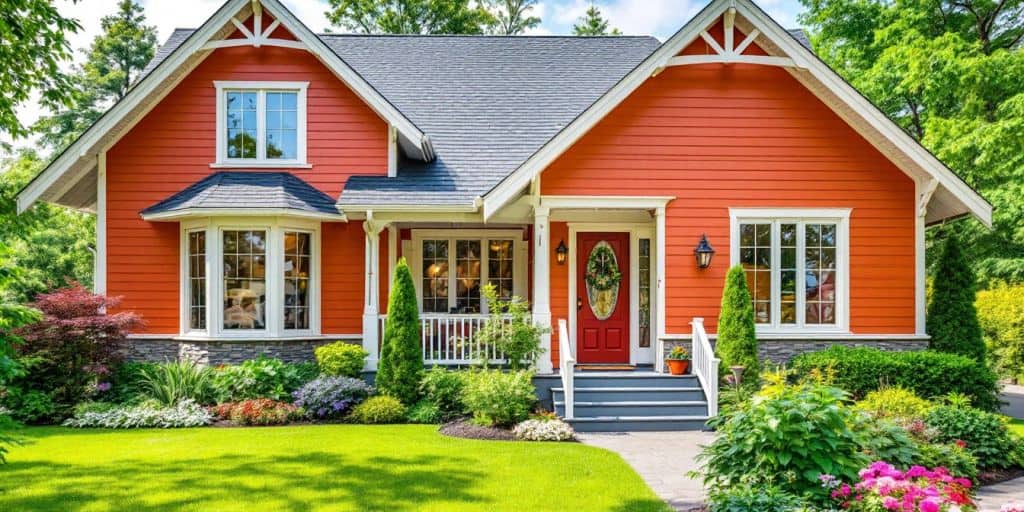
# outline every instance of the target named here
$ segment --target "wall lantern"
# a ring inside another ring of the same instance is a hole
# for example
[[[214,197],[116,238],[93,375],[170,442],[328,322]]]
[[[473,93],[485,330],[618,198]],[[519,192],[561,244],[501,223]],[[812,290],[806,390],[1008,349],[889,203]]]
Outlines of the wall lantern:
[[[704,269],[709,267],[715,251],[709,243],[707,239],[706,234],[702,234],[701,239],[694,251],[698,268]]]
[[[568,249],[562,239],[556,249],[556,260],[558,265],[564,265],[566,261]]]

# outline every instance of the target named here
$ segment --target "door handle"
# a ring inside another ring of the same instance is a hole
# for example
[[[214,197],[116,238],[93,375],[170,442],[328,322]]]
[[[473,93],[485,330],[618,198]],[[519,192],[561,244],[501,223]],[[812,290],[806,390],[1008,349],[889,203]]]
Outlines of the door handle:
[[[576,302],[577,310],[578,311],[580,311],[582,309],[583,303],[581,298],[577,298],[577,304]]]

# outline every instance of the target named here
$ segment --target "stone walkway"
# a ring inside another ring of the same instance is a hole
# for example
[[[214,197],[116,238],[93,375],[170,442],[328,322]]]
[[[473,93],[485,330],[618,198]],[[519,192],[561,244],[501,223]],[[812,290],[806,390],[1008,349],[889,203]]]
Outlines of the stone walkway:
[[[588,433],[579,433],[578,437],[582,443],[607,449],[618,453],[644,480],[653,489],[657,495],[670,504],[676,510],[684,511],[703,505],[705,493],[701,482],[687,477],[686,473],[699,468],[694,458],[700,452],[700,445],[708,444],[714,440],[714,434],[709,432],[684,431],[680,432]]]
[[[998,512],[1003,505],[1010,503],[1015,503],[1024,505],[1024,478],[1019,478],[994,485],[981,488],[978,493],[977,498],[979,512]]]
[[[1015,418],[1024,419],[1024,386],[1018,385],[1005,385],[1002,394],[1001,399],[1008,403],[1002,407],[1002,413]]]

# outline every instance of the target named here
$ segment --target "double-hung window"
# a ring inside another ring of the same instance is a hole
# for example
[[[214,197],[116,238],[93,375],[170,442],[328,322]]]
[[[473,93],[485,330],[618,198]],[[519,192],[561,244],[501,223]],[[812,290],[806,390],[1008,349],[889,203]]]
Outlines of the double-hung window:
[[[848,327],[848,237],[849,209],[743,209],[731,209],[731,263],[741,265],[745,272],[753,306],[755,322],[760,331],[845,331]]]
[[[522,238],[520,231],[506,233],[489,233],[477,236],[455,232],[439,232],[419,233],[414,236],[415,251],[419,252],[420,265],[418,280],[422,309],[423,313],[456,313],[473,314],[486,312],[487,307],[481,293],[481,287],[485,284],[493,284],[499,300],[510,300],[516,292],[516,286],[523,277],[517,267],[521,260],[516,253]]]
[[[308,82],[215,82],[217,94],[217,166],[306,166],[306,93]]]

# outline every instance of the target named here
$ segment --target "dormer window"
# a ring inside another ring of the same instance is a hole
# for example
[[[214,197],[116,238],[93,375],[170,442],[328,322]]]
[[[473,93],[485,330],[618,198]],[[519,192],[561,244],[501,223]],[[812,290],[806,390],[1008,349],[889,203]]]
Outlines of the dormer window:
[[[308,167],[306,160],[306,98],[307,82],[223,82],[219,81],[215,83],[217,91],[217,160],[213,167]]]

